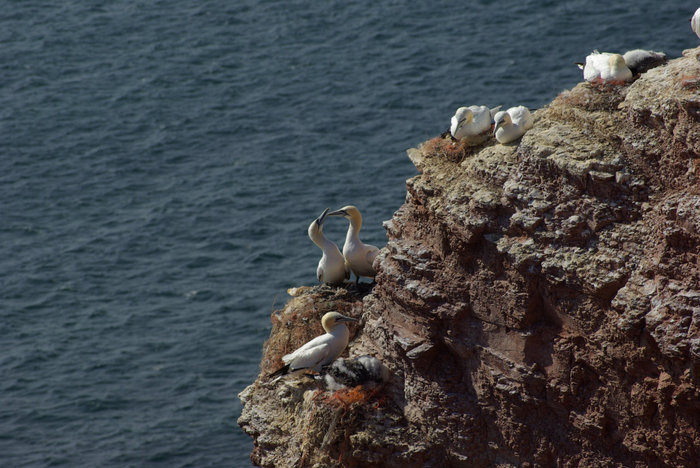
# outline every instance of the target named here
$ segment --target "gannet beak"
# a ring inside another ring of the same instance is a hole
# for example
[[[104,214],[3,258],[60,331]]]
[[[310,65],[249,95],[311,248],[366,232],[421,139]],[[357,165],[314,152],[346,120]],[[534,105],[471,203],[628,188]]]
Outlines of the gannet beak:
[[[328,216],[346,216],[349,214],[344,210],[338,210],[336,211],[335,211],[328,213]]]
[[[335,320],[338,322],[358,322],[358,319],[345,316],[342,316]]]
[[[316,218],[316,222],[319,227],[321,227],[330,209],[328,208],[327,207],[317,220]]]

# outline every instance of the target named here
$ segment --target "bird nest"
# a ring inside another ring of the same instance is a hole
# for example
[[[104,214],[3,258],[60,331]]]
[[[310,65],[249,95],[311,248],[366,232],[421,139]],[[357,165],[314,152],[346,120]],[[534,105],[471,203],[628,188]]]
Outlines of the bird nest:
[[[460,140],[456,140],[448,136],[439,136],[429,140],[422,145],[421,149],[426,157],[437,157],[457,164],[464,160],[472,151],[472,147],[466,139]]]

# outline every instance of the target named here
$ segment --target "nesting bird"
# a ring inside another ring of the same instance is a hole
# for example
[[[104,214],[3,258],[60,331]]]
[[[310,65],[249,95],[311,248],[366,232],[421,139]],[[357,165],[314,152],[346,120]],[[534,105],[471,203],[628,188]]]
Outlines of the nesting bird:
[[[474,106],[462,107],[458,108],[451,120],[450,133],[455,139],[461,139],[467,137],[476,136],[489,131],[495,114],[502,106],[491,109],[485,106]]]
[[[364,244],[359,238],[359,234],[362,224],[362,217],[360,212],[355,206],[349,205],[327,214],[330,216],[341,216],[349,220],[349,226],[342,252],[347,266],[356,276],[356,283],[359,283],[360,276],[373,278],[377,275],[373,267],[373,263],[379,251],[378,247]]]
[[[601,81],[605,82],[612,81],[623,82],[632,79],[632,72],[626,65],[624,57],[620,54],[594,51],[586,57],[586,61],[583,70],[584,79],[589,82],[594,81]]]
[[[510,107],[507,111],[500,111],[495,116],[494,134],[497,141],[503,144],[511,142],[523,136],[534,124],[534,119],[528,109],[524,106]]]
[[[317,268],[317,276],[318,280],[324,283],[334,285],[343,283],[350,275],[345,263],[345,259],[338,248],[335,243],[326,238],[323,233],[323,223],[330,209],[326,209],[322,214],[309,225],[308,234],[309,238],[321,249],[323,253]]]
[[[691,19],[691,28],[700,39],[700,8],[698,8],[694,14]]]
[[[628,68],[629,68],[633,75],[637,75],[664,64],[668,62],[668,57],[666,53],[640,49],[635,49],[625,52],[623,57]]]
[[[324,381],[328,390],[332,391],[336,391],[343,388],[351,388],[361,385],[365,387],[376,387],[381,385],[388,381],[390,376],[388,368],[380,361],[374,357],[366,355],[350,359],[337,359],[331,365],[324,368],[320,376]]]
[[[321,322],[326,333],[313,339],[291,353],[283,356],[282,360],[286,365],[269,375],[277,380],[283,377],[297,376],[307,371],[319,372],[325,366],[333,362],[347,347],[349,340],[349,330],[344,322],[357,322],[357,319],[345,316],[337,312],[327,312],[322,318]]]

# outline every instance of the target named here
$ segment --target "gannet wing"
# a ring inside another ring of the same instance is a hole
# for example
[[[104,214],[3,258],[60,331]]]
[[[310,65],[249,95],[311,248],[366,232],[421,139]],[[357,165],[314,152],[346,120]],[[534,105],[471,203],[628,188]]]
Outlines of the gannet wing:
[[[374,260],[379,252],[379,248],[378,247],[369,245],[366,254],[366,259],[370,266],[373,265]]]
[[[312,368],[316,367],[319,363],[323,362],[329,355],[330,351],[330,347],[329,343],[324,343],[295,352],[295,357],[290,364],[290,369],[293,370]]]
[[[497,112],[501,109],[502,105],[500,105],[496,107],[490,109],[490,116],[492,121]]]
[[[307,350],[326,343],[332,338],[329,334],[324,334],[316,337],[306,343],[292,352],[281,357],[284,363],[290,363],[294,359],[296,359],[299,354],[302,354],[307,351]]]

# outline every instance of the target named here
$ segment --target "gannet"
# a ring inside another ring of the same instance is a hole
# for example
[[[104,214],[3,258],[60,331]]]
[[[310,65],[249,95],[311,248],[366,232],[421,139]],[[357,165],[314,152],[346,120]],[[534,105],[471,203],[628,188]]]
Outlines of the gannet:
[[[700,8],[698,8],[694,14],[691,19],[691,28],[700,39]]]
[[[637,75],[664,64],[668,62],[668,58],[666,54],[662,52],[658,52],[640,49],[635,49],[625,52],[623,57],[628,68],[629,68],[633,75]]]
[[[345,264],[345,259],[338,248],[335,243],[326,238],[323,233],[323,223],[329,211],[328,207],[320,216],[309,225],[308,232],[309,238],[321,249],[323,253],[317,268],[317,276],[318,280],[324,283],[334,285],[340,284],[349,278],[350,274]]]
[[[328,214],[328,216],[343,216],[350,222],[342,252],[346,263],[349,268],[356,276],[356,283],[359,283],[359,276],[375,278],[376,272],[373,267],[373,262],[379,251],[378,247],[364,244],[359,238],[359,234],[362,224],[362,217],[360,211],[354,206],[349,205]]]
[[[328,312],[322,317],[321,322],[326,333],[313,339],[291,353],[284,355],[281,360],[286,364],[269,376],[276,377],[275,381],[285,376],[297,376],[306,371],[319,372],[326,365],[334,361],[346,348],[349,340],[349,330],[344,322],[357,322],[357,319],[345,316],[337,312]]]
[[[462,107],[458,108],[451,120],[450,134],[456,139],[461,139],[470,136],[475,136],[481,134],[490,130],[493,117],[502,106],[491,109],[485,106],[478,106],[475,105],[467,107]]]
[[[319,378],[323,379],[328,390],[332,391],[336,391],[342,388],[351,388],[361,385],[368,387],[376,387],[388,381],[390,375],[388,368],[375,357],[365,355],[350,359],[337,359],[330,365],[324,368]]]
[[[510,107],[507,111],[501,111],[496,114],[494,120],[495,120],[494,133],[495,137],[498,142],[503,144],[511,142],[521,137],[526,133],[526,131],[533,127],[534,120],[531,114],[525,106]]]
[[[626,81],[632,79],[632,72],[627,66],[622,55],[619,54],[595,51],[587,56],[583,71],[584,79],[589,82],[594,81]]]

